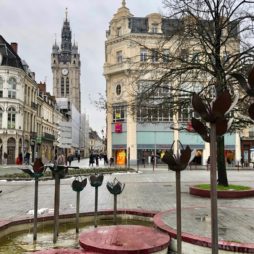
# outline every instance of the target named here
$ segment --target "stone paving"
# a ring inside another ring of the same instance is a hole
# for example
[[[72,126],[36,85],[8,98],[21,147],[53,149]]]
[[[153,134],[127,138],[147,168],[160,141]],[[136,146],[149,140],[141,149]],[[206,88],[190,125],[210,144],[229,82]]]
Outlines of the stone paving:
[[[164,211],[170,209],[175,208],[175,173],[167,170],[167,167],[160,167],[153,171],[151,167],[139,168],[139,173],[133,173],[125,174],[117,173],[110,175],[105,175],[103,185],[99,189],[98,210],[113,209],[113,196],[108,191],[106,187],[107,181],[112,181],[115,177],[120,181],[126,184],[124,191],[118,198],[118,208],[131,209],[138,209],[158,211]],[[0,195],[0,220],[11,219],[15,219],[27,217],[32,217],[29,211],[33,210],[34,185],[34,181],[14,181],[12,182],[0,181],[0,189],[2,192]],[[203,170],[186,170],[181,173],[182,183],[182,207],[208,207],[207,211],[210,212],[210,200],[206,198],[202,198],[189,195],[189,186],[196,184],[209,182],[210,177],[209,171]],[[49,214],[53,214],[54,190],[54,180],[40,181],[39,186],[39,213]],[[73,178],[61,179],[61,191],[60,214],[65,213],[75,213],[76,193],[72,190],[71,185]],[[235,184],[241,184],[254,187],[254,170],[228,170],[228,178],[230,183]],[[81,202],[80,207],[80,212],[94,211],[94,189],[88,183],[85,189],[81,193],[80,198]],[[244,199],[218,199],[218,207],[254,208],[254,198],[248,198]],[[241,233],[241,236],[248,235],[248,239],[254,239],[253,229],[243,234],[239,231],[233,219],[230,227],[234,228],[237,238]],[[234,216],[240,221],[245,221],[245,217],[240,209],[234,209]],[[81,162],[74,161],[73,166],[79,165],[82,167],[88,166],[88,160],[81,160]],[[194,227],[186,223],[185,229],[190,232]],[[183,225],[190,219],[183,214]],[[11,167],[3,170],[9,172],[16,169]],[[233,208],[229,208],[226,213],[231,214]]]

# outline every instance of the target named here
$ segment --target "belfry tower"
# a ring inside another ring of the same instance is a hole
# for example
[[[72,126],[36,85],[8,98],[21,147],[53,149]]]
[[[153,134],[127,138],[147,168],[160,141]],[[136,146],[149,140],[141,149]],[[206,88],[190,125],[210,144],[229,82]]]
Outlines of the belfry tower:
[[[80,60],[80,56],[78,52],[78,47],[75,42],[75,40],[72,44],[72,33],[70,27],[70,23],[68,19],[68,13],[66,8],[65,19],[63,25],[61,35],[61,49],[57,44],[56,39],[52,48],[51,61],[51,65],[53,76],[53,95],[57,98],[68,98],[70,102],[74,105],[80,113],[80,71],[81,65]]]

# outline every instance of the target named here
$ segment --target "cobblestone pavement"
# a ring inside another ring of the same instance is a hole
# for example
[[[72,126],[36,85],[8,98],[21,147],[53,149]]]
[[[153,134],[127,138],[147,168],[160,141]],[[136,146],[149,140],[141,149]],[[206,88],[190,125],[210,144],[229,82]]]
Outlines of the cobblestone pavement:
[[[139,167],[139,173],[128,173],[130,174],[117,173],[110,175],[105,175],[103,185],[99,189],[99,197],[98,206],[99,210],[113,208],[113,197],[108,191],[106,187],[107,181],[112,181],[115,177],[120,181],[126,184],[124,191],[118,198],[118,208],[163,211],[171,208],[175,208],[175,175],[173,171],[168,171],[166,167],[161,167],[157,168],[153,171],[151,167],[143,168]],[[7,182],[2,180],[0,183],[0,189],[2,192],[0,195],[0,220],[21,218],[29,216],[29,211],[33,209],[34,185],[34,181],[17,181]],[[182,207],[210,207],[210,200],[206,198],[201,198],[189,195],[189,186],[199,183],[208,183],[210,178],[209,171],[205,170],[186,170],[181,173],[182,185]],[[39,181],[39,208],[42,214],[52,214],[54,198],[54,180]],[[75,213],[76,192],[72,191],[71,185],[73,178],[61,179],[61,192],[60,213]],[[233,184],[241,184],[254,187],[254,170],[228,170],[228,176],[229,182]],[[85,189],[81,192],[80,197],[81,202],[80,207],[80,212],[90,211],[94,211],[94,189],[88,183]],[[246,198],[244,199],[218,200],[218,206],[244,208],[254,208],[254,198]],[[73,165],[83,167],[88,166],[88,161],[87,159],[80,162],[74,161]],[[241,214],[241,209],[237,209],[234,215],[244,221],[244,217]],[[4,169],[7,172],[14,170],[13,168]],[[188,218],[183,217],[182,225]],[[231,226],[235,228],[234,219]],[[229,214],[231,209],[228,209]]]

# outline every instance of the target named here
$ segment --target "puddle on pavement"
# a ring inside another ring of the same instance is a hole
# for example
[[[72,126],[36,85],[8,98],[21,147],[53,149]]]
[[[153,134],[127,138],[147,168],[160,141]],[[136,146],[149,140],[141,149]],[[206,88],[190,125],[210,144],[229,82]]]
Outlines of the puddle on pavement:
[[[51,225],[44,226],[43,224],[38,227],[37,240],[34,244],[33,241],[33,229],[12,233],[0,239],[1,244],[0,247],[0,254],[29,254],[40,250],[52,248],[68,247],[69,248],[79,248],[79,237],[75,230],[75,223],[60,223],[59,235],[57,243],[53,245],[53,226]],[[128,224],[150,226],[154,224],[148,221],[134,220],[135,219],[129,220],[119,218],[118,224]],[[86,224],[84,223],[80,223],[80,233],[95,228],[90,222]],[[104,219],[99,221],[98,222],[98,226],[114,225],[112,219]]]

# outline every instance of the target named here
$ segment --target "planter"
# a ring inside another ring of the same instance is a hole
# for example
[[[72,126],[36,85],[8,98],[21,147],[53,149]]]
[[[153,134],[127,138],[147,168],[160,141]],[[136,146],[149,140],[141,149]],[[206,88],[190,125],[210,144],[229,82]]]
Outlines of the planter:
[[[217,190],[217,196],[218,198],[231,199],[237,199],[241,198],[254,197],[254,189],[250,189],[248,190]],[[202,197],[210,198],[210,190],[202,189],[195,186],[190,186],[189,189],[189,193],[192,195]]]

